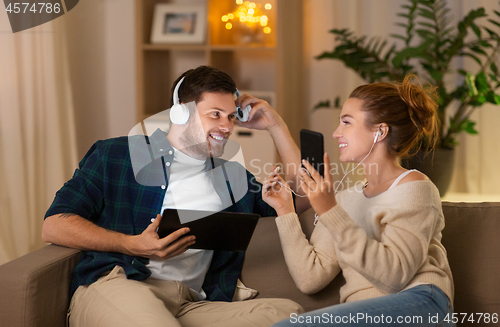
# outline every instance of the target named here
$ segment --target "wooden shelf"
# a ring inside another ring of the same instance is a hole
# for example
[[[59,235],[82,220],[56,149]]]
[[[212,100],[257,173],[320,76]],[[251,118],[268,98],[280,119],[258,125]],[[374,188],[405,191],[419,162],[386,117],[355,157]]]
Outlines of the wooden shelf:
[[[180,0],[136,0],[136,40],[137,80],[137,122],[168,108],[170,103],[172,82],[185,70],[202,65],[209,65],[227,72],[235,81],[239,89],[274,92],[276,96],[276,109],[288,125],[294,137],[298,142],[298,130],[307,126],[307,110],[305,110],[303,93],[302,24],[303,5],[302,0],[269,0],[273,6],[273,13],[269,17],[273,33],[264,37],[265,44],[232,44],[235,36],[221,24],[220,17],[236,8],[233,0],[206,0],[207,10],[207,35],[205,44],[150,44],[150,39],[154,8],[157,3],[184,3]]]
[[[181,44],[142,44],[142,48],[143,50],[152,51],[164,51],[177,50],[198,51],[204,51],[208,48],[207,47],[206,45],[201,45]]]
[[[265,46],[257,45],[243,45],[245,46],[237,45],[202,45],[180,44],[142,44],[142,49],[148,51],[168,51],[172,50],[203,51],[263,51],[276,51],[276,47]]]

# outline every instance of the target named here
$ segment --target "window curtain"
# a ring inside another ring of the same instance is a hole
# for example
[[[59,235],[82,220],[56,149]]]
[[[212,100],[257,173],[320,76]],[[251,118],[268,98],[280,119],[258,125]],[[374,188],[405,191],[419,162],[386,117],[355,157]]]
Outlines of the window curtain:
[[[41,230],[44,215],[56,192],[71,176],[77,165],[75,130],[72,96],[69,77],[63,19],[58,19],[25,31],[13,34],[5,11],[0,9],[0,264],[16,258],[46,245],[41,239]]]

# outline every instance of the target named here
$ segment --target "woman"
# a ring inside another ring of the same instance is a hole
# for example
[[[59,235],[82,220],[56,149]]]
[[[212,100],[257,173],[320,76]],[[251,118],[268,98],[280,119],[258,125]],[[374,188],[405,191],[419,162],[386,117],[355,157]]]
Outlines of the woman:
[[[296,284],[303,293],[315,293],[328,285],[341,270],[347,283],[340,290],[341,304],[311,312],[282,321],[274,326],[313,326],[336,323],[346,326],[373,326],[391,323],[407,326],[441,326],[447,324],[452,312],[453,282],[445,248],[441,243],[441,232],[445,225],[437,187],[423,174],[414,170],[409,171],[399,166],[399,159],[408,155],[409,150],[424,138],[435,143],[436,137],[437,104],[423,88],[411,83],[415,75],[410,75],[400,84],[378,83],[360,86],[354,90],[342,108],[339,126],[332,136],[338,140],[341,162],[363,162],[367,182],[335,194],[331,175],[326,168],[324,178],[305,160],[303,164],[311,174],[312,178],[303,169],[300,173],[301,186],[319,218],[309,242],[305,237],[294,209],[291,195],[281,178],[275,172],[265,181],[263,191],[264,200],[276,209],[278,216],[276,220],[286,262]],[[331,167],[328,155],[324,154],[325,167]]]

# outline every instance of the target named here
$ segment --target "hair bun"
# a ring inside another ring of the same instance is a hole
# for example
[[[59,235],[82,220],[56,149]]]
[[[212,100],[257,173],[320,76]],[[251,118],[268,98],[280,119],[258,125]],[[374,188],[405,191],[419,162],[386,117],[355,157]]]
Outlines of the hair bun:
[[[408,74],[405,78],[402,84],[400,85],[399,90],[400,95],[403,101],[407,104],[409,115],[413,123],[421,134],[430,135],[436,130],[436,118],[438,105],[433,98],[436,97],[436,87],[431,87],[423,88],[415,74]],[[414,79],[418,84],[413,83]]]

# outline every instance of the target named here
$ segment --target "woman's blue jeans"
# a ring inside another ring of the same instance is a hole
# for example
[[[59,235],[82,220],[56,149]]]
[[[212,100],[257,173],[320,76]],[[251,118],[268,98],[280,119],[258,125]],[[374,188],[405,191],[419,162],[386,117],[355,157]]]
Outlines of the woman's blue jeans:
[[[443,320],[447,317],[451,320],[453,309],[447,296],[436,285],[420,285],[398,293],[376,298],[346,303],[332,306],[298,315],[291,314],[290,318],[277,323],[272,327],[309,326],[326,326],[330,325],[347,326],[419,326],[456,326]]]

